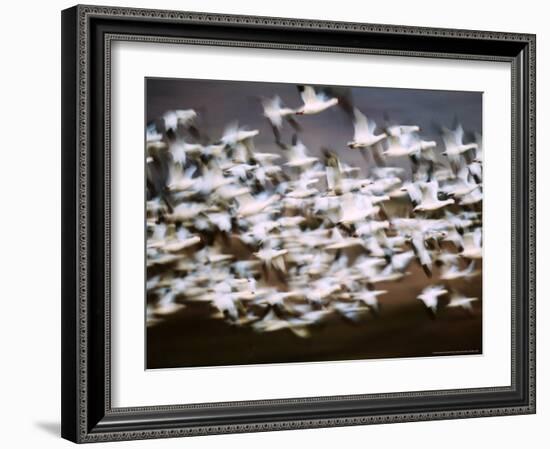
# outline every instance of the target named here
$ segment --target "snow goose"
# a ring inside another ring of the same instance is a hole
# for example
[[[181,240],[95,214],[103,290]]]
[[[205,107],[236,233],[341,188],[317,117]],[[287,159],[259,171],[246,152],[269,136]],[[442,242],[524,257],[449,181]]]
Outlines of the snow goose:
[[[293,117],[296,111],[293,109],[283,106],[281,98],[277,95],[272,98],[266,98],[262,99],[263,115],[267,118],[271,125],[277,145],[281,145],[281,130],[283,126],[283,120],[287,120],[292,127],[296,130],[300,129],[299,125]]]
[[[421,294],[417,295],[417,299],[421,300],[429,311],[435,316],[437,310],[438,302],[438,298],[448,293],[448,291],[442,286],[428,286],[422,290]]]
[[[439,200],[438,195],[438,182],[434,180],[430,182],[422,183],[420,185],[423,194],[421,203],[414,207],[414,211],[426,212],[427,211],[434,211],[442,208],[448,205],[456,203],[454,199],[450,198],[443,200]]]
[[[259,130],[248,130],[244,128],[240,128],[237,122],[233,122],[225,128],[223,135],[220,142],[228,146],[233,146],[248,139],[251,139],[259,134]]]
[[[348,193],[342,196],[341,214],[339,222],[345,224],[352,224],[363,221],[367,217],[377,215],[380,208],[377,206],[373,206],[367,195]]]
[[[275,268],[284,273],[286,272],[286,267],[285,260],[284,256],[288,253],[288,249],[276,249],[267,244],[266,246],[258,251],[253,253],[256,257],[262,261],[268,268]]]
[[[480,274],[479,270],[475,272],[475,261],[472,261],[466,268],[462,270],[455,264],[449,265],[444,268],[441,274],[440,278],[443,280],[469,279],[476,276]]]
[[[288,152],[288,161],[284,164],[291,167],[306,168],[318,161],[318,157],[312,157],[307,155],[307,149],[305,145],[299,140],[295,136],[293,139],[293,145],[289,147]]]
[[[338,229],[337,227],[334,227],[331,235],[330,242],[325,248],[329,250],[338,250],[355,246],[364,246],[364,243],[362,239],[354,237],[344,237]]]
[[[464,131],[462,125],[458,124],[455,130],[445,129],[443,131],[443,138],[445,149],[441,154],[454,158],[471,149],[475,149],[479,146],[475,143],[463,144]]]
[[[257,332],[272,332],[286,329],[292,332],[296,336],[302,338],[306,338],[310,336],[310,332],[307,327],[309,323],[299,319],[290,319],[290,320],[279,318],[276,314],[273,309],[270,309],[268,313],[260,320],[253,323],[252,328]]]
[[[300,88],[303,105],[294,112],[298,115],[310,115],[317,114],[339,103],[337,98],[329,98],[323,93],[316,93],[313,87],[309,86],[304,86]]]
[[[461,308],[465,310],[472,315],[473,311],[472,303],[479,299],[476,297],[467,297],[462,294],[457,292],[453,292],[451,296],[450,301],[447,305],[447,307],[452,308]]]
[[[185,307],[183,304],[176,303],[177,292],[174,291],[168,288],[164,288],[162,291],[160,300],[154,305],[152,311],[154,315],[161,316],[170,315],[180,310]]]
[[[172,238],[167,239],[162,247],[162,250],[169,253],[177,253],[185,249],[195,245],[201,242],[201,238],[199,236],[190,234],[186,228],[181,227]]]
[[[350,321],[356,323],[362,320],[370,310],[369,307],[366,307],[358,301],[354,303],[340,302],[335,302],[331,305],[341,316]]]
[[[253,196],[249,193],[242,194],[237,197],[238,207],[237,212],[237,216],[242,217],[246,217],[257,214],[261,212],[269,206],[280,199],[280,196],[276,194],[270,195],[266,192],[255,196]]]
[[[196,112],[191,109],[186,110],[182,110],[168,111],[163,115],[164,124],[166,131],[171,131],[176,132],[179,125],[186,126],[190,124],[197,116]]]
[[[420,131],[420,127],[415,125],[391,125],[386,128],[386,132],[389,136],[396,137],[402,136],[408,134],[409,134]]]
[[[463,243],[463,251],[459,253],[462,257],[470,259],[482,259],[482,229],[479,227],[472,232],[464,234]]]
[[[367,148],[372,146],[381,141],[387,137],[386,133],[375,134],[376,124],[373,120],[369,121],[365,115],[356,108],[354,108],[354,136],[352,141],[348,142],[347,146],[350,148],[355,149]]]
[[[353,298],[363,303],[377,312],[379,311],[379,307],[378,296],[388,293],[388,290],[370,290],[366,289],[360,292],[352,294]]]
[[[482,201],[483,200],[483,196],[479,186],[476,186],[472,191],[464,196],[460,199],[459,204],[463,206],[468,206],[476,204]]]

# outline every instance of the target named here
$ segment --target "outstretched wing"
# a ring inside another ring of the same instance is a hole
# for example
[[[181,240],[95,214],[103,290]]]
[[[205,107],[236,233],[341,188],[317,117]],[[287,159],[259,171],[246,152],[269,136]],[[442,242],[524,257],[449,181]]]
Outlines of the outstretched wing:
[[[317,98],[315,91],[312,86],[302,86],[300,87],[299,87],[304,104],[315,102]]]
[[[369,122],[367,118],[359,109],[355,108],[354,111],[354,140],[358,142],[363,142],[369,140],[370,134],[369,126]]]

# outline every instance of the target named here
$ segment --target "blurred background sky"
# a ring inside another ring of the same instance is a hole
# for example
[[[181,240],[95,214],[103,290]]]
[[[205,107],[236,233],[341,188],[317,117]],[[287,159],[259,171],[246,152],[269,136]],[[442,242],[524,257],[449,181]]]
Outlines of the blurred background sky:
[[[233,121],[237,120],[240,126],[261,131],[254,141],[257,149],[261,151],[279,152],[269,123],[263,114],[260,98],[279,95],[287,107],[296,108],[302,104],[297,85],[284,83],[154,78],[146,78],[146,119],[148,123],[158,119],[168,110],[193,108],[198,114],[198,128],[214,142],[222,136],[224,128]],[[396,124],[418,125],[421,129],[420,136],[426,140],[436,140],[441,148],[442,142],[438,129],[442,126],[451,127],[458,121],[467,133],[482,133],[482,92],[474,92],[368,87],[350,87],[346,95],[370,120],[374,120],[380,128],[387,123]],[[317,115],[296,117],[302,127],[300,138],[314,156],[320,156],[322,146],[337,152],[343,161],[356,166],[364,166],[365,162],[358,151],[349,150],[345,144],[353,138],[353,123],[351,117],[340,107],[333,107]],[[282,132],[282,141],[290,144],[294,130],[286,123]],[[341,86],[335,86],[339,93],[344,91]]]

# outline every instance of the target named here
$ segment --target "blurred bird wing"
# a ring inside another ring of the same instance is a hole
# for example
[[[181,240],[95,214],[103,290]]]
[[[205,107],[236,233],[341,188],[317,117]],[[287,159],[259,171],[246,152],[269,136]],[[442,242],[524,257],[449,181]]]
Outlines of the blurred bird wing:
[[[272,114],[277,112],[280,109],[281,105],[281,101],[280,97],[276,95],[272,98],[263,98],[262,101],[262,105],[264,109],[264,112]]]
[[[473,249],[477,247],[475,240],[474,234],[471,232],[464,234],[463,239],[463,247],[469,249]]]
[[[146,141],[149,142],[157,142],[162,140],[163,136],[157,131],[156,126],[153,122],[152,124],[148,125],[146,129]]]
[[[286,272],[286,268],[285,261],[283,255],[279,255],[272,259],[271,264],[272,262],[272,265],[282,272]]]
[[[221,141],[227,143],[232,143],[232,141],[236,139],[239,129],[238,123],[235,119],[235,121],[230,122],[224,129]]]
[[[307,338],[311,336],[311,334],[310,330],[306,327],[305,323],[298,323],[294,324],[295,323],[289,323],[288,328],[293,334],[301,338]]]
[[[438,301],[437,300],[437,296],[432,295],[425,293],[423,293],[417,297],[426,305],[424,306],[428,307],[434,311],[436,310]]]
[[[366,141],[370,137],[370,133],[369,122],[366,116],[358,109],[354,107],[354,140],[358,142]]]
[[[332,190],[336,188],[339,184],[341,177],[340,171],[335,167],[331,167],[327,166],[326,169],[326,175],[327,183],[329,190]]]
[[[174,130],[174,132],[177,128],[178,121],[177,119],[177,115],[175,111],[168,111],[163,115],[164,125],[166,130]]]
[[[397,254],[392,257],[392,265],[393,263],[395,269],[399,271],[404,271],[407,267],[411,261],[414,256],[414,252],[412,251],[408,251],[406,252]]]
[[[196,118],[197,114],[193,109],[188,109],[186,110],[176,110],[175,113],[178,123],[184,126],[188,124]]]
[[[458,124],[455,130],[454,131],[455,141],[457,145],[462,145],[463,141],[464,134],[464,130],[461,124]]]
[[[302,99],[305,104],[310,103],[316,102],[317,100],[317,96],[313,87],[309,86],[304,86],[303,91],[302,89],[301,95]]]
[[[407,191],[412,200],[418,203],[422,201],[422,191],[418,185],[417,183],[408,183],[406,186]]]
[[[424,202],[428,202],[437,201],[438,185],[437,181],[430,181],[432,182],[425,183],[423,184],[422,189],[423,193],[423,197],[422,201]]]
[[[459,124],[455,130],[444,129],[443,138],[445,145],[447,149],[452,149],[458,146],[462,145],[463,138],[464,132],[462,127],[463,126]]]
[[[305,145],[300,141],[298,140],[295,145],[294,145],[290,148],[291,154],[292,159],[301,159],[307,157],[307,149]]]

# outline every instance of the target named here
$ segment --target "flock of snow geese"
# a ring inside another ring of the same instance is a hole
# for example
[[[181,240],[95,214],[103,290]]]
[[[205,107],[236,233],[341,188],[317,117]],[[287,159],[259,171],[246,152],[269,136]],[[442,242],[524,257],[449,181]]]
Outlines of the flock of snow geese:
[[[253,142],[259,131],[230,124],[219,140],[207,142],[200,134],[197,114],[193,109],[169,111],[146,128],[147,170],[147,326],[153,326],[197,303],[207,303],[210,316],[234,326],[246,326],[258,332],[285,330],[306,339],[317,325],[337,314],[351,323],[368,323],[370,317],[384,318],[378,298],[410,274],[410,264],[419,264],[425,273],[427,287],[420,291],[411,291],[411,301],[421,301],[432,319],[449,308],[462,308],[465,317],[472,314],[475,297],[468,297],[453,287],[453,280],[468,281],[480,275],[478,260],[482,258],[481,214],[482,188],[482,142],[464,143],[464,132],[460,124],[454,129],[441,128],[443,148],[434,141],[421,140],[419,126],[391,124],[380,129],[357,108],[351,110],[354,128],[354,137],[337,152],[324,149],[321,157],[312,156],[300,138],[300,116],[318,114],[338,105],[339,99],[310,86],[299,86],[303,104],[295,109],[286,107],[278,96],[262,99],[264,117],[271,124],[279,153],[257,151]],[[342,161],[345,152],[361,152],[369,174]],[[292,142],[282,143],[280,133],[286,125],[294,128]]]

